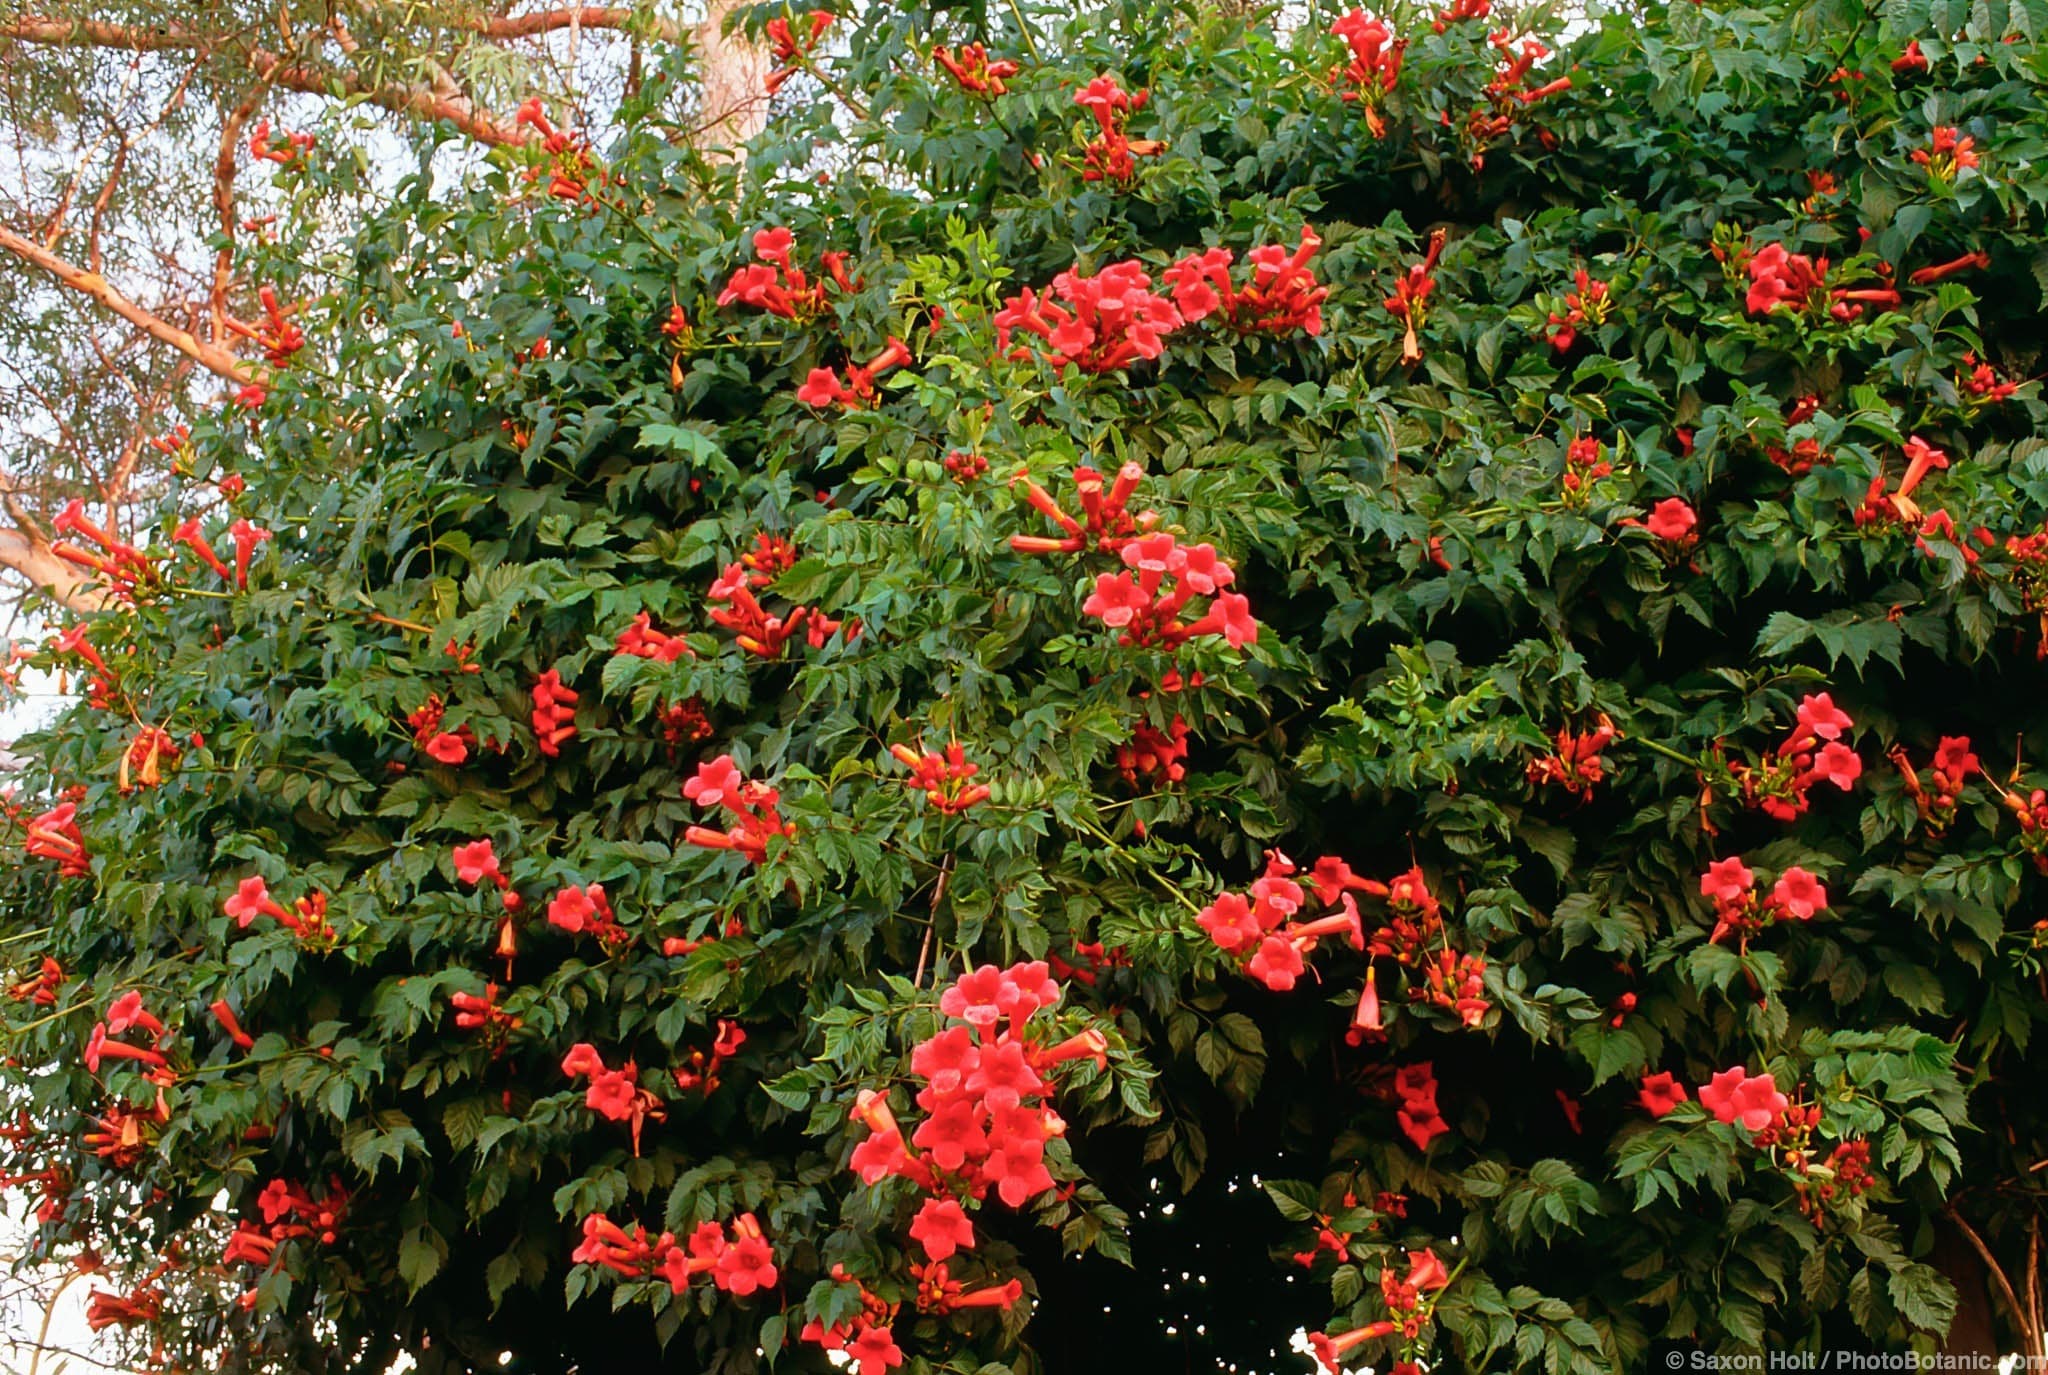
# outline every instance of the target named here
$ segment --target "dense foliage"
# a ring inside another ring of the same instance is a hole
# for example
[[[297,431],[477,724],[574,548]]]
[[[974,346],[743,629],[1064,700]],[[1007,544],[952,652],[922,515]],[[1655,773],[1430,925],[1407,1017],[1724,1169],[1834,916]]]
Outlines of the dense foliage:
[[[37,742],[6,898],[9,1177],[40,1199],[40,1255],[104,1259],[96,1316],[169,1368],[332,1370],[621,1367],[826,1369],[980,1372],[1166,1368],[1632,1369],[1659,1335],[1721,1347],[1932,1344],[1974,1305],[2012,1342],[2038,1309],[2040,912],[2048,866],[2048,444],[2035,437],[2048,244],[2041,5],[1684,4],[1600,17],[1574,36],[1491,33],[1486,1],[1306,20],[1133,0],[1089,12],[908,6],[829,24],[780,15],[790,106],[739,167],[708,167],[650,114],[603,150],[564,129],[453,190],[422,168],[356,237],[345,290],[291,314],[266,384],[176,446],[183,479],[147,549],[66,522],[124,596],[31,656],[73,674],[86,699]],[[248,263],[288,304],[301,262],[289,232]]]

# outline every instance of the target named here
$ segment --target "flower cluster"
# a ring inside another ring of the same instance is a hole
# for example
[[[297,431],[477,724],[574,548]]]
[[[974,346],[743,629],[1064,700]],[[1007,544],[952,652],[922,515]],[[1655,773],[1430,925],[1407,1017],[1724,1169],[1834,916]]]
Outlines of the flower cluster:
[[[269,119],[262,119],[252,126],[247,146],[252,159],[272,162],[282,166],[297,162],[302,154],[311,150],[317,141],[314,135],[295,132],[280,128],[274,132]]]
[[[788,228],[778,227],[757,231],[751,240],[758,262],[738,269],[717,298],[720,307],[741,303],[796,322],[808,322],[828,309],[828,286],[850,295],[860,285],[845,274],[843,252],[826,252],[819,255],[824,274],[813,279],[791,260],[795,237]]]
[[[1615,466],[1606,457],[1606,445],[1594,436],[1579,436],[1571,440],[1567,447],[1565,466],[1559,481],[1567,504],[1581,503],[1591,495],[1592,484],[1612,474]]]
[[[1453,1278],[1432,1250],[1407,1251],[1408,1270],[1404,1278],[1391,1268],[1382,1267],[1379,1286],[1390,1317],[1335,1335],[1312,1333],[1307,1336],[1311,1350],[1326,1375],[1343,1375],[1348,1354],[1366,1342],[1399,1334],[1404,1340],[1403,1357],[1392,1366],[1389,1375],[1420,1375],[1416,1343],[1435,1306],[1436,1298]]]
[[[768,784],[743,778],[729,754],[699,765],[696,774],[683,785],[683,796],[701,807],[723,808],[733,822],[725,832],[694,824],[684,832],[687,842],[706,848],[736,850],[755,863],[765,858],[768,843],[777,836],[794,837],[795,825],[783,821],[778,812],[780,793]]]
[[[1926,169],[1930,180],[1940,183],[1952,182],[1962,170],[1978,168],[1980,164],[1973,137],[1962,134],[1958,128],[1951,126],[1935,126],[1931,132],[1929,145],[1925,148],[1916,148],[1910,154],[1912,161]]]
[[[764,85],[767,93],[772,95],[800,70],[836,18],[831,12],[823,9],[812,9],[798,23],[798,28],[792,30],[789,18],[779,17],[769,20],[764,31],[772,47],[772,54],[778,66],[767,74]]]
[[[911,771],[912,776],[904,781],[912,790],[922,792],[931,806],[948,815],[960,814],[990,797],[990,788],[970,781],[979,773],[979,766],[965,760],[963,746],[954,741],[941,753],[927,750],[922,752],[902,744],[891,746],[891,754]]]
[[[1356,950],[1364,951],[1366,944],[1361,915],[1354,899],[1342,883],[1332,889],[1319,882],[1314,884],[1324,905],[1337,907],[1336,913],[1308,921],[1296,921],[1308,898],[1303,886],[1292,878],[1298,867],[1282,853],[1268,850],[1266,870],[1245,895],[1226,891],[1198,914],[1197,923],[1223,951],[1243,960],[1245,972],[1274,991],[1290,991],[1306,969],[1305,954],[1312,953],[1323,938],[1341,936]],[[1386,885],[1358,879],[1351,886],[1384,897]]]
[[[1862,763],[1854,749],[1842,742],[1842,735],[1854,725],[1850,717],[1834,705],[1830,693],[1807,694],[1798,705],[1795,724],[1775,752],[1753,762],[1735,761],[1725,765],[1733,785],[1744,804],[1782,821],[1794,821],[1809,809],[1809,789],[1823,780],[1846,792],[1861,774]]]
[[[719,1019],[710,1050],[691,1050],[683,1066],[671,1070],[678,1087],[685,1092],[700,1088],[707,1097],[718,1088],[721,1069],[725,1062],[734,1057],[747,1040],[746,1032],[730,1019]]]
[[[296,900],[289,911],[272,898],[262,876],[253,875],[240,881],[235,893],[224,901],[222,912],[236,920],[238,929],[247,929],[257,916],[269,916],[294,933],[303,944],[316,945],[331,943],[336,936],[326,919],[328,901],[326,893],[317,891]]]
[[[892,1327],[900,1305],[883,1300],[846,1272],[843,1265],[835,1263],[830,1274],[840,1284],[858,1287],[862,1309],[849,1321],[829,1326],[814,1317],[800,1330],[799,1340],[819,1345],[827,1353],[844,1353],[855,1375],[881,1375],[904,1362],[904,1353],[894,1341]]]
[[[1028,503],[1057,524],[1064,533],[1060,538],[1014,535],[1009,539],[1010,548],[1019,553],[1042,554],[1096,550],[1114,554],[1158,523],[1158,513],[1148,510],[1132,514],[1127,506],[1144,474],[1138,464],[1128,461],[1119,468],[1114,482],[1105,487],[1103,476],[1091,467],[1076,468],[1072,476],[1075,498],[1083,516],[1078,519],[1067,513],[1051,495],[1020,469],[1012,485],[1023,485]]]
[[[1434,272],[1445,243],[1446,231],[1440,228],[1432,231],[1424,259],[1420,263],[1411,264],[1396,282],[1393,293],[1383,303],[1386,310],[1405,325],[1401,361],[1410,364],[1420,361],[1423,355],[1418,333],[1426,321],[1428,299],[1435,287]]]
[[[1332,71],[1332,82],[1342,88],[1340,99],[1360,105],[1374,139],[1384,137],[1385,125],[1378,108],[1384,96],[1392,92],[1397,84],[1408,39],[1394,39],[1390,28],[1381,20],[1356,9],[1341,16],[1331,26],[1330,33],[1347,44],[1351,53],[1350,62]]]
[[[122,753],[117,780],[118,791],[125,796],[137,788],[148,789],[161,785],[163,765],[175,763],[183,752],[167,731],[155,726],[141,726],[129,747]]]
[[[1143,720],[1135,726],[1131,743],[1117,747],[1117,767],[1127,783],[1135,787],[1144,781],[1180,782],[1185,778],[1189,728],[1184,718],[1177,713],[1164,733]]]
[[[1322,332],[1321,304],[1329,295],[1306,264],[1322,244],[1320,238],[1304,225],[1298,246],[1291,252],[1278,244],[1252,248],[1246,256],[1253,268],[1251,282],[1234,288],[1230,275],[1233,253],[1219,246],[1178,260],[1162,273],[1162,282],[1171,286],[1174,305],[1185,323],[1195,323],[1213,316],[1240,333],[1286,334],[1299,330],[1314,338]]]
[[[77,808],[74,802],[64,802],[28,821],[25,829],[24,850],[29,857],[51,859],[58,863],[60,876],[67,878],[83,877],[90,873],[90,859],[82,831],[77,820]]]
[[[666,633],[654,628],[650,613],[643,611],[637,615],[627,629],[619,633],[615,640],[614,652],[671,664],[682,657],[695,657],[683,637]]]
[[[2014,814],[2019,826],[2021,845],[2039,872],[2048,876],[2048,790],[2035,788],[2024,798],[2016,791],[2001,791],[2001,802]]]
[[[455,1023],[458,1029],[481,1032],[486,1043],[492,1046],[495,1053],[502,1048],[506,1037],[523,1026],[523,1019],[506,1011],[498,1002],[500,987],[496,982],[488,982],[482,994],[457,992],[450,995],[449,1002],[455,1013]]]
[[[1088,110],[1097,122],[1097,134],[1085,142],[1083,180],[1128,182],[1136,176],[1136,158],[1156,155],[1165,150],[1164,142],[1128,139],[1127,128],[1130,116],[1148,104],[1150,91],[1125,92],[1114,75],[1104,74],[1093,79],[1074,96],[1074,103]]]
[[[1817,259],[1789,252],[1782,243],[1772,242],[1749,257],[1744,269],[1750,282],[1744,304],[1751,315],[1764,316],[1783,308],[1793,313],[1818,314],[1821,309],[1843,324],[1859,319],[1866,305],[1889,307],[1900,305],[1900,294],[1889,285],[1872,287],[1828,287],[1829,260],[1823,257]]]
[[[1483,90],[1488,101],[1472,109],[1465,123],[1464,135],[1473,150],[1469,162],[1476,173],[1485,167],[1484,149],[1492,140],[1508,135],[1526,107],[1571,88],[1572,78],[1563,75],[1538,86],[1528,86],[1533,65],[1551,55],[1548,47],[1533,38],[1523,38],[1518,49],[1507,28],[1489,35],[1489,41],[1497,49],[1502,64]],[[1539,131],[1539,141],[1554,149],[1556,138],[1547,131]],[[1449,111],[1444,111],[1443,122],[1450,124]]]
[[[1580,329],[1590,326],[1596,327],[1606,321],[1610,307],[1608,283],[1591,278],[1586,268],[1582,266],[1575,271],[1575,289],[1564,294],[1561,301],[1547,310],[1547,337],[1554,350],[1561,355],[1568,352],[1576,343]]]
[[[1107,1040],[1092,1028],[1049,1047],[1026,1036],[1034,1016],[1057,1006],[1063,993],[1042,961],[1001,969],[989,964],[965,973],[941,995],[940,1011],[955,1023],[912,1048],[911,1070],[924,1083],[914,1096],[925,1117],[906,1138],[883,1093],[863,1089],[851,1114],[870,1133],[855,1147],[848,1166],[868,1185],[893,1176],[907,1178],[928,1195],[911,1233],[935,1263],[974,1245],[960,1201],[985,1199],[991,1190],[1009,1207],[1019,1208],[1054,1185],[1043,1159],[1047,1141],[1064,1133],[1065,1124],[1042,1100],[1052,1087],[1044,1073],[1060,1063],[1085,1058],[1106,1065]]]
[[[594,177],[602,183],[603,173],[592,154],[587,139],[580,133],[555,128],[549,120],[538,96],[522,102],[515,115],[515,125],[531,129],[538,136],[537,149],[541,159],[524,171],[525,178],[529,185],[537,185],[543,176],[548,179],[548,195],[567,202],[581,201],[588,193],[588,184]]]
[[[132,990],[116,999],[109,1007],[105,1018],[94,1024],[82,1059],[88,1071],[97,1075],[103,1062],[109,1060],[126,1060],[146,1067],[159,1082],[167,1082],[168,1059],[161,1048],[170,1035],[163,1022],[143,1008],[140,992]],[[147,1046],[116,1039],[136,1032],[149,1038]]]
[[[1797,865],[1785,868],[1768,894],[1757,892],[1754,873],[1736,856],[1711,863],[1700,879],[1700,892],[1714,903],[1716,922],[1709,943],[1716,943],[1733,934],[1739,947],[1746,949],[1749,940],[1768,926],[1784,921],[1807,921],[1827,907],[1827,896],[1824,888],[1812,873]]]
[[[773,1250],[752,1212],[736,1216],[727,1227],[711,1221],[702,1222],[683,1243],[667,1231],[651,1239],[639,1224],[624,1229],[601,1214],[586,1215],[582,1224],[583,1241],[571,1255],[575,1263],[599,1266],[631,1279],[655,1277],[666,1280],[677,1295],[686,1291],[694,1277],[708,1273],[717,1289],[741,1298],[775,1288],[779,1278]]]
[[[67,980],[66,972],[54,958],[46,955],[42,957],[34,973],[8,986],[7,995],[10,1000],[49,1008],[56,1004],[58,991]]]
[[[2026,383],[2000,379],[1990,364],[1978,361],[1974,352],[1966,351],[1962,358],[1962,364],[1971,370],[1966,374],[1958,374],[1957,381],[1957,392],[1966,398],[1966,405],[1975,410],[2009,400]]]
[[[1855,523],[1860,526],[1875,522],[1916,523],[1921,520],[1921,511],[1911,495],[1930,472],[1950,467],[1950,458],[1945,452],[1927,443],[1916,434],[1910,436],[1902,448],[1908,464],[1896,490],[1888,490],[1888,481],[1882,471],[1874,476],[1862,504],[1854,514]]]
[[[1221,590],[1234,580],[1234,571],[1208,543],[1183,547],[1170,532],[1158,532],[1130,540],[1120,548],[1127,572],[1098,574],[1082,610],[1118,632],[1120,645],[1175,647],[1195,637],[1218,635],[1235,649],[1256,641],[1259,631],[1245,596]],[[1196,595],[1211,599],[1203,615],[1184,622],[1181,616]]]
[[[1811,1150],[1787,1151],[1787,1161],[1798,1177],[1793,1186],[1800,1211],[1811,1221],[1818,1222],[1828,1212],[1861,1197],[1871,1186],[1870,1146],[1867,1140],[1854,1139],[1836,1142],[1824,1160],[1815,1160]]]
[[[813,607],[796,605],[785,615],[771,615],[756,597],[756,589],[766,589],[780,573],[795,564],[795,547],[765,534],[757,537],[755,547],[724,568],[707,592],[707,600],[714,605],[708,616],[714,623],[735,632],[735,642],[743,651],[765,659],[779,658],[784,647],[802,628],[811,648],[820,648],[843,625]]]
[[[1027,345],[1010,346],[1013,334],[1020,330],[1041,337],[1047,347],[1044,360],[1060,371],[1072,366],[1093,374],[1123,369],[1140,359],[1157,359],[1164,350],[1166,336],[1184,322],[1173,302],[1151,291],[1151,279],[1139,262],[1124,261],[1109,264],[1092,277],[1070,269],[1057,275],[1043,296],[1028,287],[1008,298],[994,317],[998,351],[1024,361],[1036,356]]]
[[[863,365],[848,364],[844,383],[835,368],[813,368],[796,391],[796,398],[804,404],[821,408],[832,406],[848,409],[874,404],[878,397],[876,379],[895,368],[905,366],[913,361],[909,348],[902,340],[890,335],[883,349]]]
[[[520,895],[512,889],[510,879],[501,870],[491,840],[483,839],[453,847],[452,860],[457,879],[465,885],[474,886],[490,880],[497,887],[504,913],[499,923],[497,943],[493,953],[506,962],[506,979],[511,979],[513,961],[518,952],[516,914],[523,905]]]
[[[980,454],[959,450],[951,450],[943,461],[944,470],[955,483],[964,487],[972,484],[988,472],[989,465],[987,459]]]
[[[437,762],[451,766],[463,764],[479,743],[473,729],[465,724],[452,731],[441,730],[447,708],[439,694],[430,694],[422,706],[407,716],[407,724],[413,732],[415,745]]]
[[[566,886],[557,893],[548,906],[547,915],[550,925],[571,934],[589,934],[610,950],[630,940],[630,934],[617,920],[609,900],[601,884],[593,883],[586,887]]]
[[[1534,787],[1561,786],[1567,793],[1589,799],[1593,790],[1607,776],[1603,751],[1619,734],[1606,713],[1599,713],[1592,729],[1575,733],[1569,726],[1560,727],[1555,738],[1555,754],[1531,761],[1527,767],[1527,778]]]
[[[53,524],[58,533],[78,536],[99,546],[99,554],[68,540],[59,539],[50,545],[50,552],[69,563],[93,570],[105,579],[111,592],[125,599],[131,598],[139,585],[155,578],[154,565],[141,551],[85,516],[82,501],[74,499],[63,508]]]
[[[563,684],[558,669],[550,668],[537,679],[530,691],[532,706],[530,718],[541,754],[550,757],[558,756],[562,746],[576,735],[575,706],[581,695]]]
[[[1969,737],[1943,737],[1939,741],[1928,769],[1926,783],[1910,763],[1903,745],[1894,745],[1889,755],[1899,770],[1905,790],[1932,835],[1940,835],[1954,820],[1962,790],[1970,777],[1981,771],[1981,762],[1972,749]]]
[[[590,1043],[580,1042],[571,1047],[561,1063],[562,1072],[573,1080],[587,1076],[589,1080],[585,1094],[585,1106],[611,1121],[628,1123],[634,1155],[639,1156],[643,1125],[649,1120],[662,1121],[666,1114],[660,1097],[639,1086],[637,1065],[630,1059],[617,1069],[607,1068],[599,1052]]]
[[[351,1197],[338,1178],[332,1178],[322,1198],[317,1199],[300,1183],[272,1178],[259,1193],[255,1204],[262,1221],[241,1218],[223,1248],[222,1265],[248,1264],[267,1271],[279,1262],[279,1246],[296,1239],[328,1246],[334,1245]],[[258,1293],[253,1286],[237,1300],[244,1309],[254,1309]]]
[[[230,331],[257,344],[272,367],[286,367],[294,355],[304,347],[306,337],[303,330],[289,318],[298,307],[288,310],[280,306],[274,288],[266,284],[258,290],[258,298],[266,317],[261,324],[253,325],[229,317],[225,323]]]
[[[945,45],[935,45],[932,52],[933,60],[950,73],[962,90],[993,97],[1007,93],[1006,79],[1016,75],[1020,69],[1016,62],[1005,59],[991,61],[981,44],[963,44],[956,50],[949,50]]]
[[[662,706],[658,719],[662,728],[664,741],[672,749],[707,739],[716,732],[700,698],[694,696],[678,702],[671,702]]]

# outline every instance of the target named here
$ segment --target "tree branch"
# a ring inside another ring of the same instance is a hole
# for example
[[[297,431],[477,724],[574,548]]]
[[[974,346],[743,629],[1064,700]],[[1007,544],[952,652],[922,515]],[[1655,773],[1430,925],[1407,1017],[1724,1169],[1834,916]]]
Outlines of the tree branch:
[[[210,41],[209,37],[180,26],[141,27],[101,21],[31,18],[0,22],[0,37],[25,42],[62,46],[99,46],[139,52],[185,50],[200,47]]]
[[[83,293],[107,309],[226,380],[244,386],[256,378],[230,351],[204,342],[126,298],[98,274],[76,267],[33,241],[0,226],[0,250],[23,259],[57,279],[61,283]]]
[[[2028,1331],[2028,1317],[2004,1269],[1979,1233],[1963,1219],[1952,1204],[1944,1212],[1985,1263],[2002,1303],[2015,1327],[2023,1337],[2029,1354],[2037,1354],[2041,1340],[2040,1334]]]

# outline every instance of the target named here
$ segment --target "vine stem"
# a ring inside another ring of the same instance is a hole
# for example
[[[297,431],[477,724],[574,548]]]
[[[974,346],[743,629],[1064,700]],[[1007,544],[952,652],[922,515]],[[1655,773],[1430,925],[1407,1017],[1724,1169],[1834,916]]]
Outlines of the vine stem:
[[[953,854],[949,851],[942,861],[930,904],[930,913],[922,940],[913,978],[913,987],[921,987],[927,964],[930,957],[935,933],[938,907],[945,893],[953,865]]]
[[[1651,739],[1640,737],[1629,737],[1633,743],[1698,771],[1702,766],[1697,757],[1687,755]]]

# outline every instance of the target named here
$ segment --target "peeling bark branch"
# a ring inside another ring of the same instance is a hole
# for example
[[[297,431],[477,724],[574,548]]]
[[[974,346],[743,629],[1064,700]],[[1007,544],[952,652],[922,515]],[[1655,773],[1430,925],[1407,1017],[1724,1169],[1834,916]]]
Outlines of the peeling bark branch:
[[[84,270],[54,254],[33,241],[0,226],[0,250],[23,259],[73,289],[83,293],[113,313],[226,380],[241,386],[257,379],[229,350],[204,342],[136,304],[110,285],[101,275]]]

